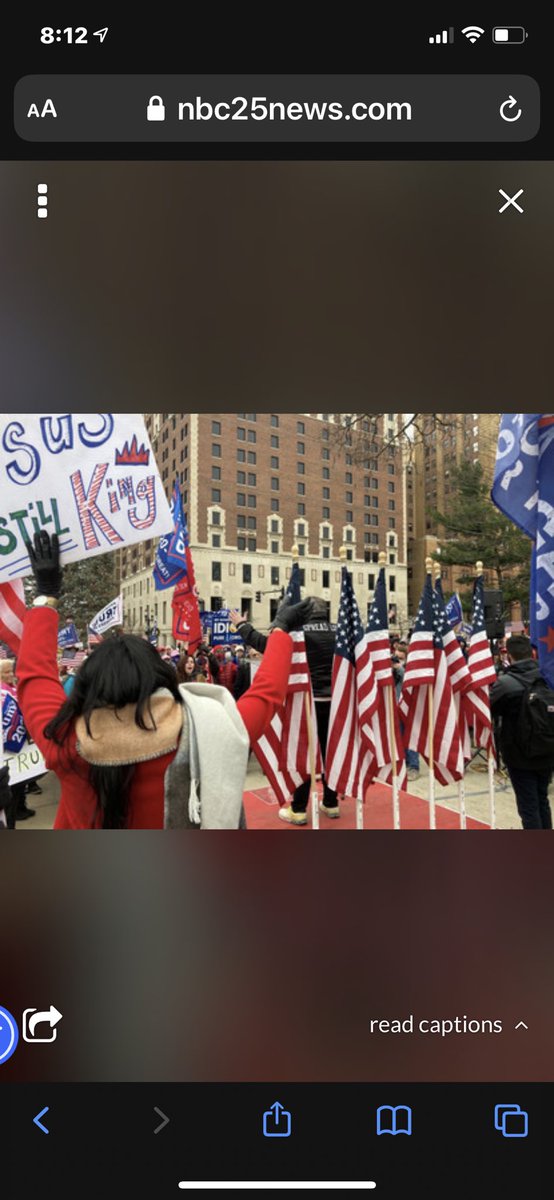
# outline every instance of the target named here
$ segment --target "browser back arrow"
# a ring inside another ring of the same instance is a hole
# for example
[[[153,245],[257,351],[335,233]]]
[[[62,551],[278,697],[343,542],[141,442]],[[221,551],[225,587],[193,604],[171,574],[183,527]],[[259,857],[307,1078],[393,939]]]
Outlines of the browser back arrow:
[[[33,1119],[33,1123],[45,1134],[49,1134],[49,1130],[46,1126],[42,1124],[41,1119],[43,1117],[49,1112],[49,1106],[45,1106]]]

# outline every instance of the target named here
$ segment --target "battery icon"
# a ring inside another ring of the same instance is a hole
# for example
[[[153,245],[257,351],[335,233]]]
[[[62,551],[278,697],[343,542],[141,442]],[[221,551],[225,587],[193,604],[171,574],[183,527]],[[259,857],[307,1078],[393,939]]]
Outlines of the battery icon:
[[[528,36],[526,31],[523,27],[517,26],[513,26],[505,27],[494,27],[492,34],[494,44],[522,44]]]

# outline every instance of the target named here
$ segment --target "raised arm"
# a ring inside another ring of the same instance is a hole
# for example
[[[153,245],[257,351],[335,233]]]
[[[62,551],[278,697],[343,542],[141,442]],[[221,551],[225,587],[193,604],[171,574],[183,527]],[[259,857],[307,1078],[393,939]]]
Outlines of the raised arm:
[[[49,740],[44,737],[44,728],[57,713],[66,699],[64,690],[59,680],[57,658],[58,613],[47,606],[30,610],[26,613],[20,651],[17,662],[18,699],[28,731],[47,760],[57,756],[58,748]]]
[[[285,701],[293,646],[293,642],[289,634],[277,629],[267,638],[267,648],[254,677],[253,683],[237,702],[237,706],[249,734],[251,745],[259,739],[270,724],[275,713]]]

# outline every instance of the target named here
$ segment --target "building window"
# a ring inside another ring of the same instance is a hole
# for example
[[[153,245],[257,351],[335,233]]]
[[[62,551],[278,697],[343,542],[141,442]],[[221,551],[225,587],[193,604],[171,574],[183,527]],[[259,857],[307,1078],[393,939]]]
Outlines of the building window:
[[[345,531],[345,541],[349,543],[353,543],[353,531],[352,529],[348,529],[346,530]]]
[[[390,481],[389,481],[387,485],[387,489],[389,493],[394,493],[395,491],[395,486],[394,482]]]
[[[271,456],[270,461],[270,466],[272,470],[278,470],[279,468],[279,458],[276,456]]]
[[[326,545],[325,544],[322,548],[322,557],[326,559],[330,559],[330,546]]]
[[[373,574],[368,574],[368,590],[373,591],[375,587],[375,575]]]
[[[298,502],[297,505],[297,513],[300,517],[305,515],[305,504],[302,502]]]
[[[371,501],[372,507],[377,508],[379,507],[379,497],[375,496],[371,498]]]
[[[321,536],[326,539],[329,539],[330,535],[330,527],[328,526],[323,526],[322,528],[322,532]]]
[[[251,487],[255,487],[256,485],[256,474],[254,473],[248,473],[248,486]]]
[[[221,445],[217,443],[212,443],[212,457],[221,457],[222,450]]]
[[[243,463],[246,461],[246,453],[244,449],[239,448],[237,451],[237,461]]]
[[[304,435],[305,433],[305,425],[303,422],[299,421],[297,423],[297,434],[300,435]]]
[[[271,490],[276,491],[280,490],[279,489],[279,479],[275,477],[271,477]]]
[[[221,493],[220,489],[212,489],[211,494],[211,499],[212,503],[221,503]]]
[[[345,497],[346,503],[350,504],[353,503],[353,494],[350,490],[345,493]]]
[[[236,500],[237,506],[241,507],[246,505],[246,497],[244,493],[237,493]]]
[[[390,575],[392,576],[389,576],[389,591],[391,592],[395,592],[396,590],[396,579],[394,575]]]
[[[280,503],[278,498],[271,497],[271,511],[273,512],[277,512],[279,511]]]
[[[255,465],[257,460],[256,452],[252,451],[248,451],[247,458],[248,463],[251,465]]]
[[[211,525],[221,525],[221,512],[214,510],[211,514]]]
[[[330,499],[330,488],[328,487],[323,487],[322,490],[322,495],[323,499],[328,500]]]
[[[249,494],[247,498],[247,506],[250,508],[255,508],[257,504],[256,496],[254,495]]]
[[[221,535],[217,534],[212,534],[212,548],[220,548],[221,544]]]
[[[364,496],[364,506],[369,508],[370,504],[370,497],[367,493]]]
[[[246,431],[243,427],[238,427],[237,432],[237,437],[239,441],[245,441],[246,439]]]
[[[305,443],[298,440],[297,445],[297,454],[300,455],[304,455],[305,453]]]
[[[246,528],[246,516],[243,514],[237,514],[237,528],[242,529]]]
[[[353,521],[353,511],[351,510],[346,510],[345,516],[345,520],[350,523],[354,522]]]
[[[330,469],[327,467],[323,467],[322,470],[322,478],[326,480],[330,480]]]
[[[395,511],[395,501],[393,500],[389,500],[388,503],[388,510],[391,511]]]
[[[301,556],[305,556],[305,554],[306,548],[304,543],[300,543],[298,546],[299,555]]]
[[[240,484],[245,485],[246,481],[246,474],[244,471],[240,470],[238,471],[237,472],[237,483]]]
[[[271,586],[278,586],[280,582],[280,567],[271,567]]]
[[[330,451],[327,447],[323,447],[322,450],[322,459],[327,462],[330,458]]]
[[[243,584],[250,584],[252,581],[252,569],[251,564],[244,564],[242,570],[242,578]]]
[[[240,551],[246,551],[246,538],[243,536],[237,536],[237,549]]]
[[[370,518],[370,522],[373,526],[377,526],[379,522],[379,519],[377,514],[371,514]]]
[[[323,519],[329,519],[330,517],[330,508],[326,506],[323,506],[322,511],[322,515]]]
[[[351,472],[346,472],[345,475],[345,483],[351,485],[353,482],[353,477]]]
[[[270,422],[272,427],[279,427],[279,416],[276,414],[271,414]]]
[[[221,423],[218,421],[212,421],[212,436],[221,436]]]
[[[279,447],[279,436],[275,435],[272,435],[270,439],[270,444],[272,449],[278,449]]]
[[[221,568],[221,562],[217,561],[212,561],[211,568],[211,577],[213,582],[220,582],[222,577]]]
[[[279,521],[275,519],[271,519],[271,533],[276,534],[278,534],[280,531]]]
[[[249,537],[247,542],[247,546],[249,551],[254,552],[256,551],[256,538],[250,537]]]
[[[322,439],[324,440],[328,440],[329,438],[329,429],[325,426],[322,430]]]
[[[330,572],[327,568],[322,571],[322,584],[323,588],[330,588]]]
[[[248,529],[252,530],[256,530],[257,526],[257,518],[253,516],[248,516],[247,521],[247,525]]]
[[[302,462],[298,462],[297,465],[297,473],[302,475],[305,474],[305,464]]]
[[[395,553],[390,553],[389,556],[389,561],[390,565],[395,565],[396,561],[396,557]]]
[[[347,549],[346,554],[347,561],[352,561],[353,559],[353,550],[351,549]]]
[[[297,494],[300,495],[305,495],[305,484],[302,482],[298,482],[297,485]]]
[[[279,552],[279,542],[275,541],[271,541],[271,553],[276,554],[280,553]]]
[[[296,534],[299,536],[305,536],[305,526],[303,522],[298,522],[297,525],[296,530]]]
[[[388,525],[389,523],[389,528],[395,528],[395,518],[389,518]]]
[[[248,442],[253,443],[257,442],[256,441],[256,431],[254,430],[248,430],[247,438]]]

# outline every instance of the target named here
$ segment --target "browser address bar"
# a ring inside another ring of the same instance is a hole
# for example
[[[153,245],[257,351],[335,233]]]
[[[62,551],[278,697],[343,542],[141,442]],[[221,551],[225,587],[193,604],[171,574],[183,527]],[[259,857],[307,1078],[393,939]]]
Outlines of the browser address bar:
[[[304,142],[366,143],[371,142],[503,142],[528,141],[537,135],[540,125],[540,94],[537,82],[528,75],[453,75],[28,75],[19,80],[14,90],[14,125],[19,138],[33,142],[271,143]]]

